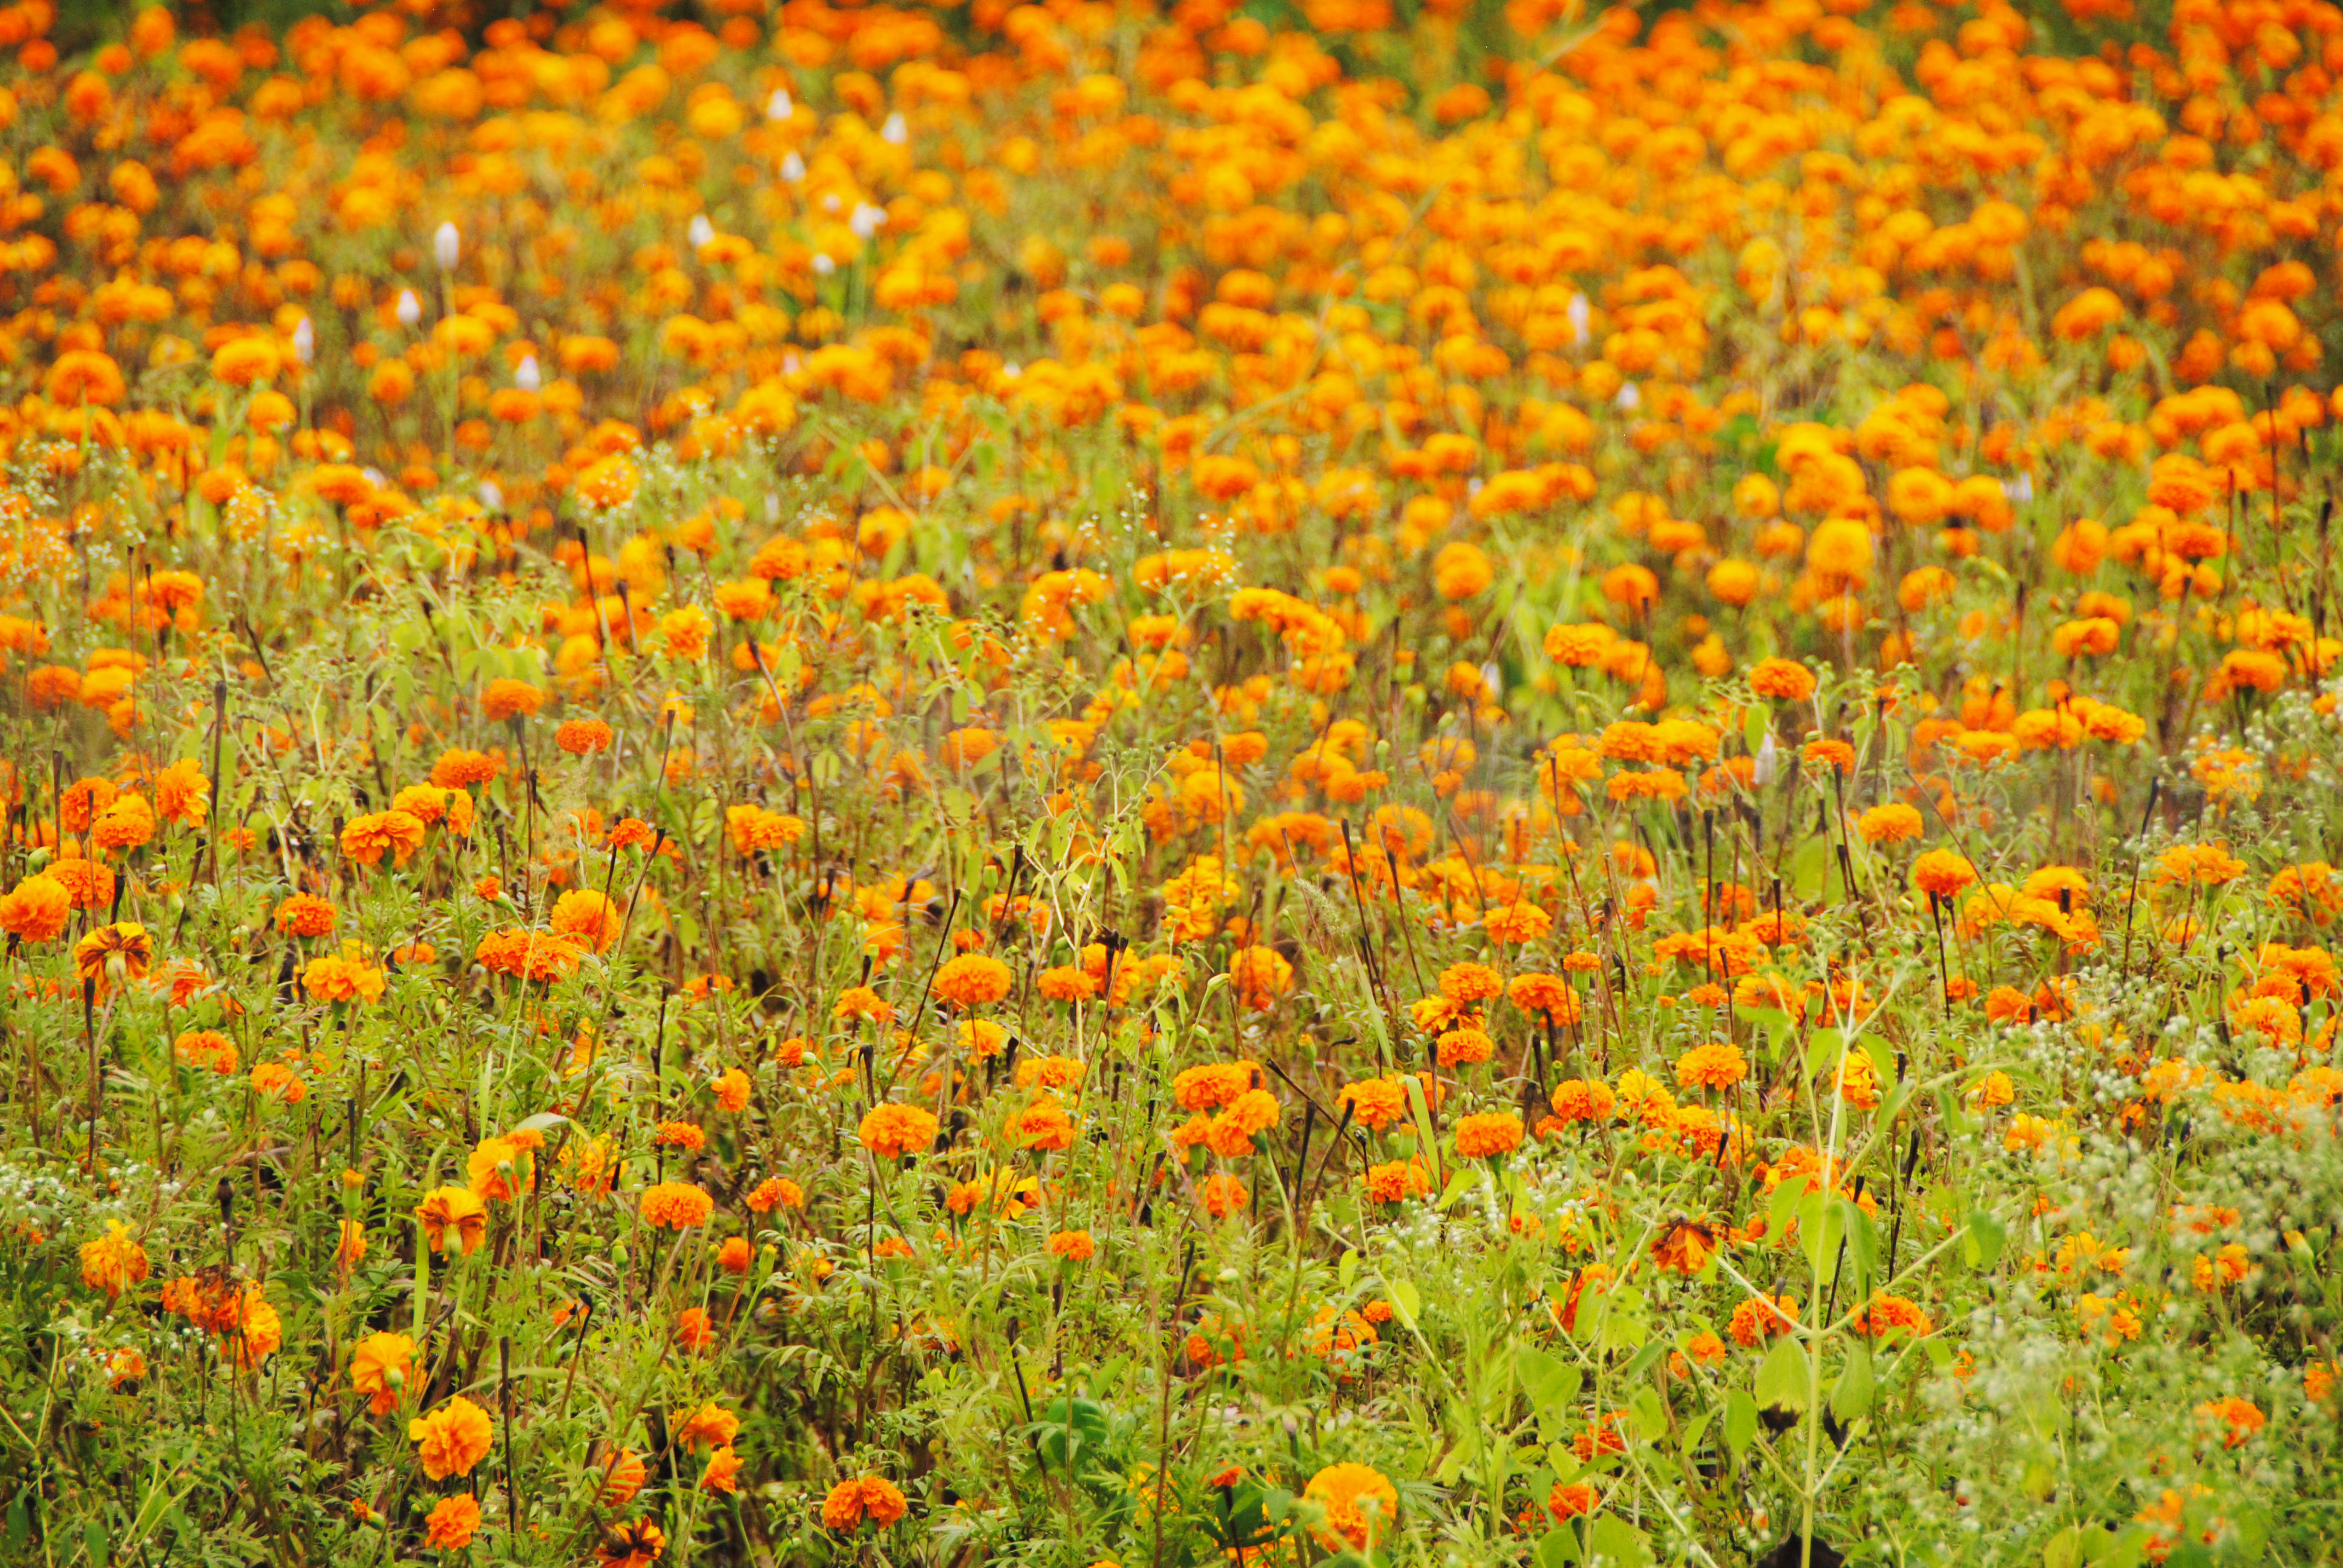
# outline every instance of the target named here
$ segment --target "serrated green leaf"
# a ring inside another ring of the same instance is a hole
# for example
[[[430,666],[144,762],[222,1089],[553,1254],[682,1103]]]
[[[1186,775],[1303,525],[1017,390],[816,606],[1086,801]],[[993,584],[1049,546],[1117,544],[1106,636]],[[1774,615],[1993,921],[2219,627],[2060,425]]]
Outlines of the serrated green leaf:
[[[1416,1330],[1421,1312],[1421,1298],[1416,1287],[1406,1279],[1386,1279],[1386,1288],[1395,1313],[1404,1326],[1413,1331]]]
[[[1584,1381],[1581,1369],[1546,1352],[1524,1346],[1515,1350],[1515,1370],[1521,1386],[1534,1407],[1542,1414],[1560,1409],[1574,1401]]]
[[[1868,1412],[1875,1396],[1875,1372],[1868,1347],[1855,1341],[1851,1346],[1848,1361],[1833,1385],[1828,1401],[1831,1414],[1843,1424]]]
[[[1724,1432],[1727,1443],[1737,1458],[1745,1453],[1756,1431],[1759,1421],[1758,1406],[1749,1394],[1735,1388],[1726,1392],[1724,1419]]]
[[[1818,1077],[1824,1070],[1835,1062],[1845,1043],[1843,1032],[1834,1028],[1823,1028],[1815,1030],[1809,1040],[1805,1055],[1804,1070],[1810,1080]]]
[[[1590,1532],[1590,1563],[1607,1562],[1620,1568],[1644,1568],[1654,1561],[1647,1539],[1643,1533],[1618,1514],[1605,1512],[1596,1518]]]
[[[1971,1211],[1964,1238],[1963,1248],[1965,1259],[1970,1268],[1979,1271],[1990,1269],[2001,1254],[2006,1243],[2006,1231],[1999,1219],[1987,1210]]]
[[[1777,1338],[1758,1369],[1755,1382],[1755,1402],[1760,1410],[1776,1408],[1799,1412],[1807,1409],[1810,1372],[1807,1358],[1795,1337],[1786,1334]]]

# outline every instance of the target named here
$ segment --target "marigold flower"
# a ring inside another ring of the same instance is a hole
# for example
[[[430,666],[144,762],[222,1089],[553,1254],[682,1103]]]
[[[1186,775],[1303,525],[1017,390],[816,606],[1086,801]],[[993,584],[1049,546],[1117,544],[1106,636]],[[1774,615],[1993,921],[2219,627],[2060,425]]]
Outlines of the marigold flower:
[[[481,1512],[478,1500],[469,1493],[457,1493],[442,1499],[433,1507],[426,1521],[426,1544],[443,1552],[462,1551],[469,1545],[481,1523]]]
[[[1916,890],[1941,900],[1949,900],[1978,879],[1976,870],[1966,858],[1951,850],[1934,850],[1924,853],[1915,859],[1911,872],[1911,883]]]
[[[149,1277],[149,1263],[145,1251],[129,1236],[126,1225],[121,1221],[110,1221],[104,1236],[79,1247],[82,1282],[87,1288],[103,1290],[110,1300],[118,1298],[124,1290]]]
[[[649,1568],[662,1555],[667,1538],[660,1527],[649,1518],[639,1518],[621,1523],[607,1532],[599,1547],[600,1568]]]
[[[1811,698],[1815,689],[1815,678],[1806,667],[1794,660],[1769,657],[1752,668],[1749,678],[1752,692],[1760,697],[1803,703]]]
[[[344,855],[370,868],[378,865],[387,852],[392,856],[394,866],[403,866],[425,840],[425,824],[408,811],[394,810],[360,816],[345,824],[339,842]]]
[[[902,1518],[906,1510],[906,1500],[900,1490],[880,1477],[867,1476],[836,1483],[825,1498],[822,1507],[823,1527],[841,1533],[857,1531],[866,1520],[876,1528],[888,1528]]]
[[[408,1437],[416,1445],[427,1476],[436,1482],[451,1475],[468,1475],[488,1452],[492,1439],[491,1422],[486,1412],[460,1394],[452,1397],[435,1411],[408,1423]]]
[[[1693,1048],[1677,1060],[1674,1072],[1679,1087],[1727,1091],[1747,1076],[1747,1062],[1737,1047],[1726,1042],[1714,1042]]]
[[[1511,1112],[1491,1112],[1464,1116],[1456,1123],[1455,1146],[1460,1158],[1494,1158],[1517,1149],[1524,1137],[1522,1118]]]
[[[0,929],[24,943],[35,944],[55,940],[63,933],[75,902],[72,890],[63,882],[48,875],[37,874],[24,878],[9,893],[0,899]]]
[[[1399,1509],[1398,1493],[1390,1481],[1379,1472],[1363,1464],[1345,1462],[1324,1467],[1314,1474],[1304,1489],[1303,1501],[1317,1503],[1323,1511],[1323,1523],[1312,1527],[1312,1534],[1330,1553],[1348,1550],[1364,1553],[1388,1538]]]
[[[1001,1001],[1008,996],[1013,978],[1008,965],[981,953],[967,953],[948,960],[936,971],[931,990],[939,1000],[963,1012]]]
[[[1351,1107],[1353,1121],[1377,1132],[1393,1124],[1410,1110],[1403,1085],[1396,1079],[1374,1078],[1348,1084],[1338,1093],[1336,1104]]]
[[[432,1251],[444,1251],[452,1244],[457,1253],[468,1255],[478,1250],[486,1238],[487,1212],[481,1200],[467,1188],[443,1185],[431,1191],[414,1211]]]
[[[915,1106],[888,1103],[872,1108],[863,1118],[857,1131],[860,1142],[881,1159],[896,1159],[927,1150],[938,1134],[938,1121],[932,1113]]]
[[[121,922],[99,927],[75,945],[75,976],[79,982],[95,985],[96,998],[104,1000],[116,983],[144,979],[153,958],[153,942],[141,923]]]
[[[371,1413],[379,1416],[387,1413],[404,1398],[415,1380],[414,1342],[407,1335],[380,1332],[362,1338],[354,1348],[349,1380],[353,1390],[368,1396]]]
[[[662,1182],[645,1191],[638,1207],[644,1222],[655,1228],[683,1230],[705,1224],[713,1211],[713,1200],[703,1189],[690,1183]]]

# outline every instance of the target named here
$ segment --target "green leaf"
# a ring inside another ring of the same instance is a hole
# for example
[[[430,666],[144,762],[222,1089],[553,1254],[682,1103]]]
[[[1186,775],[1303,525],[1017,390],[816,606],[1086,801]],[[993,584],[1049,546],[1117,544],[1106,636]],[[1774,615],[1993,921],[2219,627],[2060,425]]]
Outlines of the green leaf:
[[[1595,1519],[1590,1535],[1590,1561],[1598,1563],[1606,1560],[1625,1568],[1644,1568],[1654,1561],[1646,1536],[1618,1514],[1604,1513]]]
[[[1859,1043],[1872,1060],[1876,1082],[1881,1085],[1895,1085],[1897,1081],[1896,1056],[1891,1046],[1882,1038],[1871,1033],[1860,1037]]]
[[[1629,1402],[1639,1435],[1646,1441],[1656,1441],[1668,1431],[1668,1413],[1656,1391],[1647,1386],[1637,1391]]]
[[[1338,1282],[1343,1292],[1348,1292],[1355,1281],[1360,1264],[1360,1256],[1354,1249],[1345,1249],[1338,1264]]]
[[[1825,1067],[1835,1063],[1845,1043],[1843,1032],[1834,1028],[1823,1028],[1815,1030],[1808,1042],[1805,1058],[1805,1071],[1809,1080],[1817,1077]]]
[[[2006,1243],[2006,1231],[2001,1221],[1989,1211],[1979,1209],[1970,1212],[1963,1244],[1965,1259],[1971,1269],[1981,1271],[1990,1269],[2001,1254]]]
[[[2083,1553],[2083,1532],[2081,1526],[2070,1526],[2052,1537],[2044,1549],[2042,1568],[2081,1568],[2086,1560]]]
[[[1858,1342],[1852,1344],[1848,1361],[1831,1390],[1828,1402],[1831,1414],[1844,1424],[1869,1412],[1875,1396],[1875,1373],[1868,1347]]]
[[[1754,703],[1745,715],[1743,734],[1745,749],[1753,756],[1759,752],[1769,727],[1769,713]]]
[[[1581,1558],[1580,1545],[1575,1533],[1569,1525],[1551,1529],[1540,1539],[1534,1551],[1539,1568],[1560,1568],[1564,1564],[1578,1563]]]
[[[1806,1182],[1803,1180],[1793,1180],[1779,1183],[1768,1202],[1768,1232],[1770,1237],[1779,1237],[1796,1214],[1798,1207],[1805,1194]]]
[[[1404,1279],[1386,1279],[1386,1286],[1394,1312],[1403,1325],[1413,1332],[1417,1331],[1421,1306],[1420,1293],[1412,1282]]]
[[[1445,1212],[1458,1202],[1478,1184],[1479,1172],[1452,1168],[1446,1186],[1434,1205],[1434,1212]]]
[[[1758,1406],[1749,1394],[1735,1388],[1726,1392],[1724,1422],[1724,1431],[1728,1444],[1737,1458],[1745,1453],[1756,1431],[1759,1421]]]
[[[1410,1101],[1413,1122],[1423,1150],[1431,1150],[1436,1142],[1433,1131],[1427,1102],[1421,1081],[1415,1074],[1408,1073],[1403,1079]]]
[[[1785,1334],[1777,1338],[1756,1372],[1755,1386],[1755,1403],[1760,1409],[1777,1408],[1800,1412],[1807,1408],[1810,1370],[1807,1360],[1795,1336]]]
[[[1878,1232],[1870,1217],[1857,1203],[1844,1198],[1833,1200],[1838,1224],[1846,1240],[1848,1262],[1859,1285],[1869,1285],[1877,1282],[1882,1246]]]
[[[1534,1408],[1543,1415],[1572,1403],[1584,1382],[1581,1369],[1546,1352],[1524,1346],[1515,1350],[1515,1370],[1522,1387]]]

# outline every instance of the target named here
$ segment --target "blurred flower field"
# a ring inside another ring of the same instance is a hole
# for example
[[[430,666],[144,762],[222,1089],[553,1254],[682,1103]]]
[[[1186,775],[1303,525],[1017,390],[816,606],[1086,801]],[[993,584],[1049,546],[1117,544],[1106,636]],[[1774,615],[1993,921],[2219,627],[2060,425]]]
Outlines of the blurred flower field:
[[[0,1563],[107,1564],[1259,1565],[2314,1564],[2343,1558],[2343,970],[2336,475],[2343,190],[2343,9],[2320,0],[2075,0],[2031,5],[1782,0],[1597,12],[1574,0],[347,3],[286,25],[18,0],[0,15]]]

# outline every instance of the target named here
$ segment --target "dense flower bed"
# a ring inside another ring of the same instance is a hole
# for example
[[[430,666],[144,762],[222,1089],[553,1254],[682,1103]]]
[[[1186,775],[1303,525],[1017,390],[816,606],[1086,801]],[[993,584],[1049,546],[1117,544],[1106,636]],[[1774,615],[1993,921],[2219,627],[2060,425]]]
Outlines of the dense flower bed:
[[[0,9],[0,929],[6,932],[0,1219],[0,1561],[107,1563],[1373,1564],[2325,1562],[2338,1541],[2338,769],[2332,525],[2343,11],[2320,0],[2066,0],[2064,10],[1805,0],[1593,13],[1571,0],[537,6],[518,16],[421,0],[223,35],[196,8],[93,18],[25,0]]]

